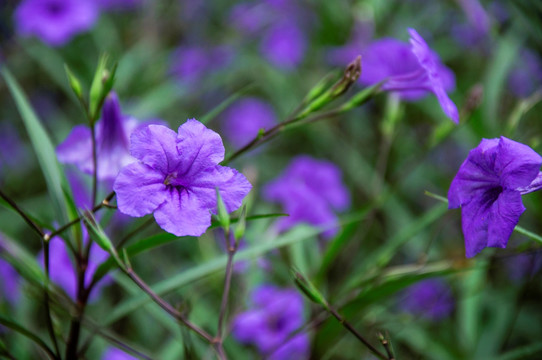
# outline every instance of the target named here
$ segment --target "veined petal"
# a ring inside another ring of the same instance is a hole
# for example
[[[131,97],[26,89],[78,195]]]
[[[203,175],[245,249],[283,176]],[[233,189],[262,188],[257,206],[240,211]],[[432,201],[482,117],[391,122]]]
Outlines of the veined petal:
[[[526,210],[522,203],[521,195],[518,191],[512,190],[504,190],[492,205],[490,210],[491,216],[489,222],[487,247],[494,247],[505,248],[510,237],[522,214]]]
[[[542,164],[542,157],[528,146],[509,139],[505,137],[501,137],[499,143],[495,163],[495,170],[501,177],[501,182],[503,186],[511,189],[515,189],[528,186],[535,179],[539,172]]]
[[[223,160],[225,150],[220,136],[215,132],[207,128],[201,123],[194,119],[189,119],[178,128],[177,148],[180,155],[179,172],[179,176],[188,177],[196,176],[199,172],[215,166]]]
[[[137,162],[128,165],[121,170],[115,182],[113,187],[117,195],[117,201],[119,210],[125,214],[136,217],[140,217],[152,212],[164,202],[167,198],[167,194],[166,185],[163,184],[164,178],[163,174],[142,163]]]
[[[197,193],[199,198],[203,205],[214,213],[216,212],[216,187],[218,187],[222,198],[226,206],[228,212],[236,211],[241,206],[243,198],[248,194],[252,186],[245,176],[234,169],[228,167],[216,166],[212,169],[199,173],[197,178],[191,179],[189,187],[193,192]]]
[[[211,224],[211,216],[209,209],[202,207],[202,202],[197,193],[192,192],[185,189],[171,187],[165,192],[166,199],[158,208],[154,213],[155,219],[161,228],[172,234],[179,236],[199,236],[203,234]]]
[[[462,222],[462,228],[464,236],[466,257],[470,258],[474,256],[487,246],[488,238],[488,227],[490,215],[490,208],[492,204],[482,203],[479,198],[474,198],[472,201],[466,204],[461,206]]]
[[[159,125],[149,125],[135,131],[131,136],[131,144],[130,149],[133,156],[152,168],[157,170],[166,175],[175,170],[179,161],[179,154],[176,147],[176,142],[177,134],[173,131],[165,126]]]
[[[494,169],[496,155],[497,151],[498,139],[483,139],[478,146],[470,151],[468,156],[461,166],[458,172],[452,182],[448,194],[449,208],[457,208],[470,202],[475,196],[474,192],[483,192],[489,189],[500,186],[499,178]]]

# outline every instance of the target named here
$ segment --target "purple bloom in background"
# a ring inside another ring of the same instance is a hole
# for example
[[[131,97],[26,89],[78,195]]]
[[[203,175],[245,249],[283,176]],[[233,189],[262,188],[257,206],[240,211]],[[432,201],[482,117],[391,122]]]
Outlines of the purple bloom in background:
[[[9,166],[10,170],[18,170],[25,165],[26,161],[25,150],[22,142],[17,132],[17,129],[10,123],[6,122],[4,123],[0,123],[0,179]]]
[[[521,53],[509,75],[508,82],[509,87],[513,94],[521,98],[528,97],[535,91],[542,88],[542,59],[536,54],[530,50],[524,49]]]
[[[118,98],[113,91],[107,97],[102,110],[102,117],[96,124],[96,135],[98,166],[97,176],[101,180],[111,180],[115,178],[122,167],[134,161],[129,152],[129,137],[132,132],[151,123],[162,123],[162,121],[156,121],[140,122],[136,119],[122,114]],[[93,174],[91,132],[89,127],[85,125],[79,125],[74,127],[63,143],[58,146],[56,150],[58,158],[61,163],[75,164],[82,171],[88,174]]]
[[[341,170],[331,162],[318,160],[305,156],[300,156],[295,158],[281,176],[270,183],[264,189],[264,197],[268,200],[281,203],[285,212],[290,215],[278,221],[278,226],[281,231],[286,230],[299,223],[307,223],[317,226],[332,227],[324,232],[324,236],[330,238],[338,232],[338,220],[334,212],[344,210],[349,206],[350,200],[348,192],[341,179]]]
[[[363,70],[360,80],[363,84],[372,85],[385,80],[381,89],[396,92],[405,100],[416,100],[431,92],[435,94],[445,114],[458,124],[459,118],[456,106],[449,98],[446,91],[451,90],[455,87],[455,78],[453,72],[441,63],[437,54],[432,51],[420,35],[413,29],[409,29],[411,46],[394,39],[382,39],[375,42],[365,49],[363,55]]]
[[[117,11],[132,10],[142,5],[143,0],[93,0],[99,5],[101,9],[109,11]]]
[[[106,350],[106,351],[102,356],[101,360],[136,360],[137,358],[130,355],[119,349],[115,348],[110,348]]]
[[[164,126],[158,125],[150,125],[133,133],[131,137],[131,154],[140,161],[128,165],[121,170],[114,184],[119,211],[131,216],[140,217],[154,212],[154,217],[161,228],[178,236],[190,235],[197,236],[202,235],[211,224],[211,212],[216,213],[216,190],[217,186],[229,213],[239,208],[243,199],[251,189],[251,185],[242,174],[231,168],[218,165],[224,158],[224,148],[220,136],[194,119],[190,119],[180,126],[177,133]]]
[[[177,77],[180,81],[193,82],[198,80],[212,72],[224,67],[232,60],[233,56],[232,50],[226,46],[209,47],[193,46],[184,45],[177,48],[172,55],[172,63],[170,71],[173,76]]]
[[[16,9],[15,14],[15,21],[17,30],[20,35],[27,36],[35,35],[48,44],[54,46],[61,46],[69,42],[76,34],[87,31],[93,26],[98,17],[98,9],[92,0],[23,0]]]
[[[224,114],[223,129],[224,127],[224,134],[229,141],[237,147],[241,147],[246,144],[257,136],[260,129],[268,130],[276,124],[276,117],[271,106],[265,102],[256,98],[245,98],[232,105]]]
[[[350,63],[354,59],[357,57],[368,44],[373,35],[374,29],[373,30],[374,24],[371,22],[356,22],[349,39],[345,45],[338,47],[330,48],[328,51],[327,58],[330,64],[343,67]],[[363,66],[365,66],[365,58],[362,59]]]
[[[505,260],[506,272],[511,280],[518,281],[523,280],[527,278],[531,278],[542,269],[542,253],[539,251],[529,253],[523,253],[510,257]]]
[[[19,286],[19,275],[11,265],[11,264],[4,260],[5,259],[0,258],[0,301],[5,300],[12,304],[14,304],[18,301],[20,293]]]
[[[542,175],[539,171],[542,164],[542,157],[525,145],[503,137],[499,139],[483,139],[477,147],[470,151],[451,184],[448,194],[449,209],[461,207],[462,217],[462,227],[465,240],[466,255],[469,259],[486,247],[506,247],[509,238],[521,215],[525,209],[521,199],[522,195],[542,188]]]
[[[466,15],[470,25],[474,32],[485,35],[489,32],[490,24],[489,16],[488,15],[478,0],[458,0],[459,3]]]
[[[270,22],[271,18],[269,8],[266,3],[238,3],[230,10],[230,21],[235,28],[244,34],[251,35],[260,30]]]
[[[434,321],[442,320],[450,315],[454,308],[454,299],[450,287],[442,280],[434,278],[421,281],[409,287],[403,294],[404,296],[401,300],[400,307],[405,311],[425,318]]]
[[[295,67],[303,60],[307,41],[304,34],[295,21],[290,19],[279,22],[267,29],[261,44],[260,49],[263,55],[273,64],[278,67],[285,69],[290,69]]]
[[[253,344],[267,358],[277,360],[304,359],[308,357],[309,347],[309,340],[307,334],[300,334],[285,343],[292,333],[303,325],[303,298],[298,292],[292,289],[281,289],[271,285],[261,285],[251,293],[251,309],[239,314],[233,320],[233,336],[242,343]]]
[[[64,290],[72,299],[76,299],[77,287],[77,274],[75,270],[75,264],[70,257],[69,250],[61,237],[53,237],[50,241],[49,255],[50,265],[50,279]],[[85,288],[89,285],[95,272],[100,264],[107,260],[109,254],[95,243],[91,244],[87,268],[85,275]],[[93,300],[98,297],[102,287],[111,282],[111,278],[105,277],[94,288],[89,300]],[[44,255],[42,250],[37,257],[39,262],[43,267],[44,263]],[[84,242],[90,241],[83,226]]]

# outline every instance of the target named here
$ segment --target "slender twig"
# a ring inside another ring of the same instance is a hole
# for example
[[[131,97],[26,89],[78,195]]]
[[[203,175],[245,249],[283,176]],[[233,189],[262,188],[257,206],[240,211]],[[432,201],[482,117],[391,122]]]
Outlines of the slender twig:
[[[55,230],[50,234],[48,234],[49,238],[51,238],[54,236],[58,235],[72,226],[78,223],[82,220],[83,216],[80,216],[75,219],[69,222]],[[106,207],[113,198],[115,196],[115,192],[111,192],[101,203],[96,205],[91,211],[93,213],[97,212],[99,210],[104,207]]]
[[[201,329],[187,319],[186,319],[184,315],[178,311],[171,305],[154,292],[130,267],[122,269],[130,278],[137,285],[146,293],[150,296],[152,300],[156,303],[170,315],[178,321],[185,325],[188,328],[210,343],[215,343],[216,341],[212,336],[202,329]]]
[[[343,317],[333,308],[330,306],[328,306],[328,310],[340,323],[369,349],[372,353],[378,357],[383,360],[388,360],[388,358],[371,344]]]
[[[230,291],[231,287],[231,283],[233,272],[233,259],[238,248],[238,244],[235,240],[232,244],[230,231],[225,231],[227,258],[226,272],[225,274],[224,287],[219,314],[217,330],[217,344],[216,342],[217,352],[221,359],[227,359],[226,355],[223,348],[223,341],[224,321],[228,305]]]
[[[56,338],[53,326],[50,305],[49,291],[50,273],[49,262],[50,264],[49,248],[50,250],[49,241],[43,240],[44,256],[44,265],[46,278],[45,282],[44,293],[44,297],[46,316],[46,323],[49,335],[54,346],[57,358],[60,358],[60,350]]]
[[[381,343],[386,351],[388,358],[388,360],[395,360],[395,358],[392,351],[389,340],[388,339],[388,335],[384,336],[383,334],[379,332],[378,334],[379,340],[380,338]]]
[[[13,200],[0,190],[0,197],[10,205],[23,219],[42,239],[44,237],[44,233],[38,225],[19,207]]]
[[[93,170],[92,177],[93,175],[92,188],[92,204],[96,204],[97,192],[97,185],[98,183],[97,178],[98,168],[97,170],[98,163],[97,154],[96,137],[95,124],[93,123],[92,122],[90,127],[91,133],[92,156]]]
[[[301,122],[304,117],[295,116],[286,120],[257,136],[249,143],[236,151],[225,159],[222,163],[222,166],[234,160],[246,152],[255,148],[270,140],[295,123],[299,122],[299,125],[304,124],[302,125],[338,115],[344,111],[340,109],[334,109],[308,118]]]
[[[135,235],[142,231],[145,228],[155,222],[153,217],[149,217],[149,218],[145,220],[145,221],[123,237],[118,243],[115,247],[117,248],[115,249],[121,249],[126,243],[129,240]]]

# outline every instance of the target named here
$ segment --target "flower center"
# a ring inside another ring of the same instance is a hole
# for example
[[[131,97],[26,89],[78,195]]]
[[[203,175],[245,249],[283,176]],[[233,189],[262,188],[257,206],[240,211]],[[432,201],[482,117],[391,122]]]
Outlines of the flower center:
[[[58,2],[51,2],[46,5],[46,6],[48,13],[52,15],[58,15],[62,13],[64,8],[62,4]]]
[[[178,173],[177,172],[173,172],[173,173],[168,174],[165,179],[163,183],[168,187],[173,186],[175,185],[171,185],[173,181],[177,178]]]

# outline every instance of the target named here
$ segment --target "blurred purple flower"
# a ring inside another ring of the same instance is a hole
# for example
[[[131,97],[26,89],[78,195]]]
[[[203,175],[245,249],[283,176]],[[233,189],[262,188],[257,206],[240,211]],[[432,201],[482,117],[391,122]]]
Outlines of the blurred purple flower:
[[[111,348],[110,347],[106,351],[102,356],[101,360],[136,360],[137,358],[132,356],[121,350],[116,348]]]
[[[297,156],[290,164],[280,177],[268,184],[264,189],[264,196],[267,200],[281,203],[285,212],[290,215],[278,221],[278,226],[281,231],[286,230],[299,223],[308,223],[316,226],[333,227],[325,231],[323,235],[328,238],[333,236],[337,233],[338,220],[334,212],[344,210],[349,206],[350,200],[348,192],[341,179],[341,170],[331,162],[319,160],[306,156]]]
[[[511,71],[509,75],[508,82],[509,87],[513,94],[521,98],[528,97],[535,91],[542,88],[542,58],[530,50],[525,49],[519,53],[520,55]]]
[[[266,358],[276,360],[291,360],[308,358],[309,346],[309,340],[307,334],[299,334],[289,340],[290,335],[303,325],[303,298],[298,292],[292,289],[281,289],[271,285],[261,285],[251,293],[251,309],[237,315],[233,321],[233,336],[242,343],[253,344]]]
[[[4,299],[10,303],[15,304],[18,300],[20,295],[19,282],[19,275],[11,265],[11,264],[4,260],[5,259],[0,258],[0,301]]]
[[[98,5],[99,5],[101,9],[108,11],[121,11],[132,10],[142,5],[144,0],[95,0]]]
[[[411,286],[404,291],[400,306],[401,309],[414,315],[419,316],[434,321],[438,321],[450,316],[454,308],[454,300],[452,292],[448,284],[440,279],[434,278],[421,281]]]
[[[224,114],[222,122],[225,136],[235,147],[241,147],[257,136],[260,129],[268,130],[276,124],[276,117],[271,106],[265,102],[256,98],[244,98],[231,106]]]
[[[23,0],[16,9],[15,14],[15,21],[17,30],[20,35],[27,36],[34,35],[38,37],[47,44],[54,46],[61,46],[67,43],[77,34],[89,30],[94,24],[98,17],[98,9],[95,3],[90,0]]]
[[[164,126],[158,125],[149,125],[133,133],[131,137],[131,154],[140,161],[128,165],[121,170],[114,184],[119,210],[128,215],[138,217],[154,212],[154,217],[161,228],[178,236],[188,235],[197,236],[202,235],[211,224],[211,211],[216,213],[216,190],[217,186],[228,211],[235,211],[241,204],[243,199],[251,189],[251,185],[245,177],[234,169],[218,165],[224,158],[224,148],[220,136],[194,119],[190,119],[180,126],[177,133]]]
[[[280,21],[267,29],[261,42],[260,49],[262,53],[271,63],[280,68],[287,69],[291,69],[298,65],[303,60],[307,41],[305,35],[301,29],[296,23],[295,19],[287,19]]]
[[[129,137],[132,132],[149,124],[164,123],[159,120],[140,122],[136,119],[122,114],[118,98],[113,91],[107,97],[102,110],[102,117],[96,124],[97,161],[98,165],[97,177],[101,180],[111,180],[115,178],[122,167],[134,161],[129,152]],[[93,174],[91,131],[87,125],[79,125],[74,127],[63,143],[58,146],[56,150],[59,161],[63,163],[75,164],[82,171],[88,174]]]
[[[542,269],[542,253],[539,251],[529,253],[523,253],[510,257],[505,260],[506,272],[511,280],[518,281],[523,280],[527,278],[531,278]]]
[[[327,58],[330,64],[337,66],[343,67],[350,63],[354,59],[361,54],[363,49],[365,49],[373,35],[373,24],[369,22],[356,22],[354,26],[348,42],[344,46],[330,48],[328,51]],[[365,66],[365,59],[362,58],[363,66]]]
[[[456,106],[449,98],[446,91],[455,88],[455,78],[453,72],[441,63],[437,54],[431,51],[421,36],[413,29],[409,29],[411,46],[394,39],[381,39],[368,46],[363,55],[363,71],[359,81],[365,84],[372,85],[385,80],[381,89],[396,92],[405,100],[415,100],[424,96],[429,92],[434,92],[445,114],[457,123],[459,118]]]
[[[272,20],[272,16],[266,3],[237,3],[230,11],[230,16],[229,14],[230,21],[237,30],[247,35],[254,35],[264,27]]]
[[[470,151],[451,184],[448,194],[449,208],[461,208],[462,216],[462,227],[465,240],[466,257],[473,257],[486,247],[505,248],[512,232],[525,208],[522,203],[521,195],[542,189],[542,175],[539,171],[542,164],[542,157],[527,146],[501,136],[500,139],[483,139],[477,147]]]
[[[489,16],[488,15],[478,0],[458,0],[459,3],[468,19],[470,25],[474,32],[485,35],[489,32],[490,24]]]
[[[183,82],[194,82],[200,80],[203,76],[227,66],[233,58],[233,50],[226,46],[208,47],[182,45],[173,52],[170,70],[171,74]]]
[[[5,122],[0,124],[0,178],[2,177],[2,173],[6,171],[6,167],[14,168],[16,170],[22,166],[26,161],[24,147],[19,136],[18,137],[17,129],[10,123]]]
[[[49,242],[50,279],[64,290],[72,299],[76,299],[77,289],[77,274],[75,270],[75,264],[70,257],[69,250],[61,237],[53,237]],[[108,259],[109,254],[95,243],[91,244],[87,268],[85,274],[85,287],[89,286],[95,272],[100,264]],[[112,279],[108,277],[104,277],[94,288],[89,300],[95,300],[99,295],[103,286],[107,285]],[[44,266],[44,255],[42,250],[38,256],[38,260],[42,267]],[[84,243],[90,240],[83,226],[83,233]]]

